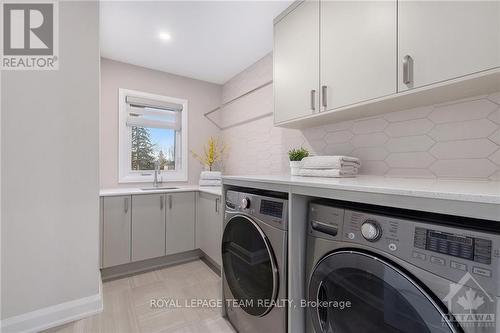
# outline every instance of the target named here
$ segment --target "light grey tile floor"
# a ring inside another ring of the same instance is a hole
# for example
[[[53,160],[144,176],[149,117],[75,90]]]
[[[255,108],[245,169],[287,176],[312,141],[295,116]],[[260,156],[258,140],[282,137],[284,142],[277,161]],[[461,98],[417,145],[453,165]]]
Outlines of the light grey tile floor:
[[[230,333],[235,332],[227,321],[220,314],[220,309],[203,307],[189,308],[185,307],[185,300],[198,299],[206,300],[220,298],[220,278],[207,266],[200,260],[103,283],[103,291],[104,311],[99,314],[45,331],[43,333],[178,333],[199,332]],[[181,307],[151,308],[151,299],[159,299],[161,298],[177,300]]]

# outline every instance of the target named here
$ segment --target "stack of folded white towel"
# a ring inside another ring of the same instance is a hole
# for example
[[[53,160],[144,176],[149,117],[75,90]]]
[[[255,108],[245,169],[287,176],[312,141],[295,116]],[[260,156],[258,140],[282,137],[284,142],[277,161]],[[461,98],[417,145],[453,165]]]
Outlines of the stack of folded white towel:
[[[200,175],[199,186],[221,186],[221,172],[219,171],[202,171]]]
[[[358,158],[347,156],[312,156],[303,158],[299,167],[294,170],[292,168],[292,175],[315,177],[355,177],[361,164],[360,160]]]

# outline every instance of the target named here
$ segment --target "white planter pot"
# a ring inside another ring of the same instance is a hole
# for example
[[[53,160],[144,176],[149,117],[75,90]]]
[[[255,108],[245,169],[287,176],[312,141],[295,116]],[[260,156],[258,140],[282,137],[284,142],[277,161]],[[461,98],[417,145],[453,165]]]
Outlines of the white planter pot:
[[[292,176],[297,175],[297,172],[300,167],[301,167],[302,163],[301,161],[290,161],[290,165],[291,173]]]

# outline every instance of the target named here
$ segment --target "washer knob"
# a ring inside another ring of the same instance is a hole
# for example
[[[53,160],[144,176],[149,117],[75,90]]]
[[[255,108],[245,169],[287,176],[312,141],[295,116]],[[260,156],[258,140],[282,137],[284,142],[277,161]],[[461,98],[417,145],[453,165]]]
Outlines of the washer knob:
[[[241,206],[239,206],[243,209],[246,209],[250,207],[250,199],[247,197],[246,197],[241,200]]]
[[[380,225],[374,220],[367,220],[362,224],[361,228],[361,232],[364,238],[369,241],[371,242],[375,242],[381,237],[382,233],[382,231]]]

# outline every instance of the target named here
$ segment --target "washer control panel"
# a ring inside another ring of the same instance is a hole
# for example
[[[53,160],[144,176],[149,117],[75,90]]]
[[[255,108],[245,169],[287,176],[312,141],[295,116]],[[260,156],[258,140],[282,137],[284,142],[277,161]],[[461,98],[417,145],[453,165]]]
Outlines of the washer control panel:
[[[488,239],[483,239],[476,237],[471,237],[466,235],[444,232],[426,228],[416,227],[414,234],[414,247],[425,250],[455,257],[488,265],[491,264],[492,248],[492,241]]]
[[[225,197],[226,214],[230,212],[233,213],[237,212],[252,216],[283,230],[287,230],[288,226],[288,200],[280,198],[252,193],[250,193],[228,190]]]
[[[451,226],[434,224],[387,215],[377,214],[345,208],[321,204],[311,203],[309,210],[309,235],[340,242],[346,247],[358,244],[398,258],[408,263],[453,281],[458,281],[468,272],[486,286],[492,287],[497,284],[500,289],[500,237],[494,234]]]

